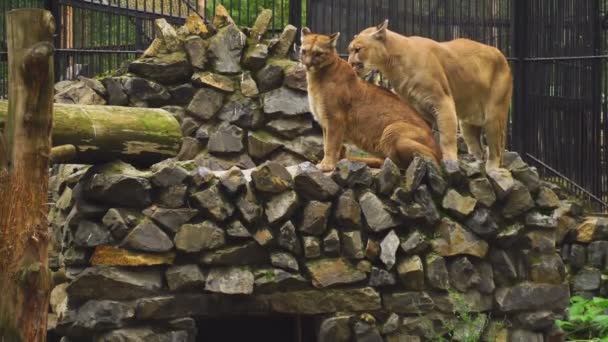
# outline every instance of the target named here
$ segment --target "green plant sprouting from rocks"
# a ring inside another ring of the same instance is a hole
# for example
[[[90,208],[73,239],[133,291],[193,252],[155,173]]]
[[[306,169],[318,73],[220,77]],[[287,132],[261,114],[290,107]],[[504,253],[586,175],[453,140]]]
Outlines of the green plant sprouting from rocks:
[[[556,324],[564,330],[565,330],[569,341],[583,341],[608,342],[608,298],[595,297],[591,299],[586,299],[580,296],[573,296],[570,301],[567,320],[557,320]]]

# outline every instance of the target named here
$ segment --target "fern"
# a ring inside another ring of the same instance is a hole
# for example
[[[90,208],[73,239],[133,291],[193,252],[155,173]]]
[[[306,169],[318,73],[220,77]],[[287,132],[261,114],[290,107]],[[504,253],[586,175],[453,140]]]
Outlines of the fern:
[[[556,320],[556,324],[566,332],[569,339],[573,339],[597,342],[608,342],[608,299],[596,297],[589,300],[579,296],[573,296],[570,301],[570,306],[568,309],[568,320],[564,321],[560,320]]]

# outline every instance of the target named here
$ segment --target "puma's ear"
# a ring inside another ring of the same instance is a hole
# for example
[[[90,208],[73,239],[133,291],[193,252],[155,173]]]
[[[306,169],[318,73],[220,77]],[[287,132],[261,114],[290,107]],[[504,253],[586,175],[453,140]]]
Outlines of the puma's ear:
[[[329,36],[330,40],[329,41],[331,45],[331,46],[335,48],[337,44],[337,41],[340,35],[340,32],[335,32],[337,33],[334,33]]]
[[[304,37],[307,35],[311,34],[311,30],[307,27],[303,27],[301,30],[301,39],[302,43],[304,41]]]
[[[388,19],[385,20],[385,21],[377,26],[376,27],[377,31],[372,34],[372,38],[373,37],[380,40],[384,39],[386,37],[386,33],[388,25]]]

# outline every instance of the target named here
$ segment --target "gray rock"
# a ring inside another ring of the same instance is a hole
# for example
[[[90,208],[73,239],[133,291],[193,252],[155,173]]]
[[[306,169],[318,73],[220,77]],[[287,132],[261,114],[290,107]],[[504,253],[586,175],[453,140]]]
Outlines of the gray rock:
[[[339,198],[334,212],[334,216],[337,222],[342,226],[348,228],[356,228],[361,227],[361,208],[358,202],[356,201],[354,191],[349,189],[344,192]]]
[[[286,221],[279,229],[279,233],[277,239],[278,245],[283,248],[297,255],[301,255],[302,251],[301,244],[294,225],[290,221]]]
[[[203,221],[205,222],[194,224],[186,224],[182,226],[176,234],[174,239],[175,243],[175,246],[178,250],[190,253],[219,248],[225,245],[225,240],[224,231],[212,222],[210,221]]]
[[[386,158],[379,173],[375,176],[375,181],[378,193],[385,195],[390,195],[401,180],[401,174],[400,170],[390,158]]]
[[[263,94],[262,100],[264,111],[266,114],[279,113],[289,116],[298,115],[310,112],[307,96],[303,93],[298,92],[287,88],[281,87],[283,88],[276,89]],[[268,89],[263,87],[258,83],[259,88],[261,92],[265,91],[261,89]],[[264,71],[263,68],[260,72]]]
[[[219,184],[215,184],[207,189],[193,194],[192,197],[196,204],[201,207],[202,214],[219,222],[223,221],[232,216],[235,209],[231,203],[221,192]]]
[[[300,165],[299,166],[293,179],[294,181],[294,186],[297,192],[307,199],[311,200],[324,201],[333,197],[339,192],[340,188],[332,179],[324,174],[311,163],[307,162]],[[337,207],[341,207],[339,203]]]
[[[308,261],[306,263],[306,268],[312,279],[313,287],[322,288],[334,285],[355,283],[366,279],[366,275],[362,272],[358,270],[346,260],[341,258],[337,258],[333,259],[323,259]]]
[[[157,170],[152,173],[150,180],[155,186],[161,187],[165,187],[182,184],[184,180],[188,175],[188,171],[182,167],[178,165],[174,164],[169,164],[161,167]]]
[[[257,97],[259,94],[259,90],[255,81],[252,77],[250,73],[246,72],[244,72],[241,77],[240,89],[242,94],[247,97]]]
[[[555,316],[553,312],[546,310],[541,311],[520,313],[516,317],[517,321],[523,328],[536,331],[546,329],[550,327],[554,324],[555,320]]]
[[[171,96],[169,102],[171,105],[182,106],[188,105],[191,101],[196,91],[196,89],[190,84],[181,84],[173,87],[169,87],[168,90]]]
[[[253,189],[253,185],[251,182],[246,185],[245,191],[238,196],[235,204],[238,211],[240,215],[246,223],[251,224],[255,223],[260,220],[263,214],[263,207],[259,204]]]
[[[466,177],[471,178],[475,176],[477,176],[481,174],[482,165],[481,161],[475,159],[475,160],[470,161],[466,160],[461,160],[459,161],[459,165],[461,170],[465,175]]]
[[[164,106],[160,108],[164,110],[165,110],[173,115],[174,118],[180,123],[181,123],[185,116],[185,110],[183,107],[179,106]]]
[[[285,86],[296,90],[303,91],[307,91],[308,83],[307,83],[305,67],[301,64],[292,67],[288,69],[285,73],[285,77],[284,82]]]
[[[173,247],[173,243],[165,233],[150,220],[144,219],[141,223],[134,228],[125,238],[125,242],[127,246],[133,249],[148,252],[169,252]]]
[[[522,248],[526,248],[538,252],[550,252],[554,251],[556,246],[555,237],[555,233],[551,231],[543,230],[535,230],[526,232],[520,241]]]
[[[353,330],[355,334],[355,342],[384,342],[378,330],[374,324],[362,321],[357,321],[354,325]]]
[[[272,56],[279,58],[286,58],[294,42],[298,30],[295,26],[291,25],[287,25],[283,30],[276,45],[274,46]],[[335,341],[338,342],[338,340]]]
[[[172,291],[203,289],[205,285],[205,277],[198,265],[192,264],[185,265],[171,266],[165,273],[166,280],[169,288]]]
[[[66,266],[86,266],[89,264],[89,260],[90,254],[86,248],[68,247],[63,253],[63,261]]]
[[[243,138],[244,139],[242,128],[223,122],[215,132],[210,135],[208,146],[209,153],[223,154],[224,153],[237,153],[244,150]]]
[[[440,220],[440,215],[435,204],[432,199],[431,195],[426,185],[420,185],[414,194],[414,200],[417,204],[421,206],[424,213],[424,218],[429,224],[434,225]]]
[[[222,107],[218,114],[219,119],[236,125],[242,128],[247,129],[258,127],[263,119],[263,112],[257,102],[237,92],[238,93],[231,94],[228,99],[226,104]]]
[[[342,159],[337,163],[336,168],[332,175],[332,177],[336,183],[343,187],[353,188],[358,187],[370,188],[373,179],[369,167],[365,163],[349,161],[348,159]]]
[[[525,226],[521,223],[516,221],[516,222],[504,228],[498,233],[496,237],[496,241],[501,247],[505,248],[513,246],[516,243],[520,242],[521,238],[524,234]]]
[[[277,268],[261,268],[254,271],[255,282],[254,283],[256,293],[273,293],[306,289],[311,287],[308,280],[298,274],[294,274]]]
[[[187,185],[177,185],[171,186],[161,189],[158,194],[158,205],[168,208],[178,208],[184,205],[187,189]]]
[[[461,292],[466,292],[470,288],[475,286],[480,283],[481,279],[480,276],[475,267],[469,260],[467,257],[458,257],[449,264],[449,268],[450,282],[452,286]]]
[[[529,253],[526,257],[526,262],[530,280],[536,283],[542,283],[559,284],[563,282],[566,273],[564,264],[560,256],[556,253],[545,254]]]
[[[423,252],[430,246],[424,235],[418,230],[415,230],[410,233],[400,245],[402,250],[407,254],[415,254]]]
[[[534,192],[538,189],[541,183],[540,178],[536,170],[532,168],[526,166],[526,167],[514,169],[512,171],[513,177],[522,183],[527,187],[529,191]]]
[[[96,342],[113,342],[132,341],[136,342],[152,340],[156,342],[185,342],[190,341],[189,338],[188,332],[182,330],[176,331],[161,332],[161,333],[150,328],[140,327],[142,328],[128,328],[110,331],[103,334],[97,337]]]
[[[525,217],[525,222],[526,226],[529,226],[539,228],[557,228],[557,220],[553,217],[541,214],[541,213],[535,211],[533,212],[529,212]]]
[[[436,289],[443,290],[448,290],[450,286],[450,278],[447,267],[446,268],[446,263],[444,258],[435,254],[427,254],[425,258],[426,279],[428,284],[432,287]]]
[[[209,54],[212,66],[214,70],[220,73],[233,74],[237,73],[241,71],[240,61],[243,48],[245,47],[246,37],[233,23],[227,26],[222,28],[213,36],[209,40]]]
[[[195,68],[200,69],[204,69],[207,61],[207,44],[201,37],[197,36],[190,36],[184,40],[184,48],[189,61],[191,65]]]
[[[350,316],[338,316],[324,319],[319,328],[318,337],[318,342],[348,342],[352,341],[352,335],[350,326],[349,322],[350,320]]]
[[[495,292],[495,300],[501,312],[527,311],[542,310],[562,310],[567,308],[570,294],[569,287],[567,284],[554,285],[550,284],[537,284],[524,282],[514,286],[498,288]]]
[[[278,88],[283,84],[284,76],[284,72],[281,67],[276,65],[268,64],[260,70],[254,74],[254,78],[257,84],[258,88],[261,93],[265,93],[274,90]],[[271,112],[266,110],[266,97],[269,94],[266,94],[263,99],[266,114]]]
[[[144,58],[134,61],[129,64],[129,72],[133,73],[141,77],[155,81],[164,84],[177,84],[187,82],[193,72],[192,67],[187,60],[185,53],[181,52],[174,53],[162,55],[158,57]]]
[[[511,283],[518,278],[517,269],[513,260],[510,256],[506,251],[499,249],[495,248],[490,251],[489,258],[491,262],[494,272],[496,280],[499,285],[505,285]]]
[[[184,137],[182,140],[182,145],[178,154],[177,159],[181,161],[194,159],[199,153],[203,147],[198,139],[190,137]]]
[[[212,119],[222,106],[225,96],[223,92],[210,88],[203,88],[198,90],[187,107],[188,114],[196,118],[203,120],[208,120]]]
[[[89,169],[92,177],[85,179],[82,190],[87,199],[93,200],[101,203],[123,207],[141,208],[148,206],[151,202],[151,198],[150,194],[151,186],[150,182],[144,178],[130,165],[122,162],[113,162],[99,166],[96,170]]]
[[[419,314],[431,311],[435,305],[432,298],[425,292],[416,292],[406,292],[388,293],[382,295],[383,302],[386,310],[400,314]]]
[[[486,177],[474,179],[469,182],[469,190],[471,193],[479,203],[489,208],[493,205],[496,200],[496,195],[493,189],[491,184]]]
[[[368,285],[374,287],[392,286],[396,284],[396,279],[394,274],[390,272],[380,268],[372,267],[370,274],[370,277]]]
[[[232,168],[231,170],[220,177],[220,182],[225,190],[230,194],[234,195],[242,191],[246,186],[247,182],[243,173],[240,169],[236,168]]]
[[[442,204],[443,208],[444,208],[457,217],[465,217],[469,215],[473,211],[475,207],[477,202],[474,198],[467,196],[463,196],[459,194],[456,190],[449,189],[443,199]]]
[[[560,201],[558,197],[553,190],[547,187],[540,187],[540,188],[536,197],[536,203],[539,207],[549,209],[556,208],[560,206]]]
[[[248,152],[253,158],[258,159],[265,159],[272,153],[284,145],[268,133],[263,131],[252,132],[250,131],[247,138]]]
[[[416,155],[406,170],[405,175],[405,181],[402,186],[406,193],[409,194],[413,193],[420,185],[427,171],[427,164],[424,159]]]
[[[95,222],[87,220],[83,220],[79,223],[74,236],[74,240],[73,242],[76,247],[93,247],[101,245],[106,245],[112,242],[112,236],[109,230],[105,227]]]
[[[61,91],[57,93],[54,97],[54,101],[57,103],[77,104],[86,105],[105,105],[106,103],[105,99],[93,89],[88,86],[82,82],[75,82]]]
[[[425,158],[426,170],[426,180],[428,184],[430,190],[434,195],[441,196],[444,194],[447,188],[447,182],[439,168],[431,161]]]
[[[69,298],[80,299],[107,299],[116,300],[131,299],[153,295],[162,289],[162,277],[160,271],[156,269],[143,269],[133,270],[105,267],[92,267],[84,270],[71,282],[67,289]]]
[[[196,132],[200,125],[201,124],[194,119],[189,117],[188,117],[184,119],[183,119],[181,124],[181,128],[182,134],[185,137],[189,137],[191,136]]]
[[[213,132],[214,128],[208,125],[203,125],[199,126],[194,135],[196,139],[198,139],[201,143],[205,144],[209,141],[210,136]]]
[[[269,223],[273,224],[288,218],[291,217],[299,205],[298,196],[294,191],[287,191],[280,194],[274,196],[266,203],[265,208],[265,213]]]
[[[284,140],[283,145],[285,150],[295,154],[309,161],[314,162],[320,162],[322,158],[323,154],[323,150],[322,137],[319,135],[310,135],[308,136],[302,136],[292,140]]]
[[[483,237],[491,237],[495,236],[499,228],[495,218],[490,210],[485,208],[479,208],[466,220],[465,224],[466,228]]]
[[[280,193],[292,187],[293,180],[286,168],[279,164],[274,162],[266,162],[251,172],[251,177],[256,189],[263,192],[274,193]]]
[[[486,261],[482,261],[476,264],[476,266],[480,277],[480,281],[477,288],[481,293],[489,295],[493,294],[495,288],[494,275],[492,265]]]
[[[124,325],[124,321],[134,317],[134,309],[128,305],[120,302],[107,300],[89,300],[79,308],[76,314],[74,322],[71,328],[83,334],[93,334],[96,332],[119,328]]]
[[[513,218],[526,212],[534,207],[534,202],[530,193],[526,187],[520,182],[515,182],[511,189],[511,190],[506,199],[506,203],[504,205],[502,209],[502,214],[507,218]]]
[[[359,198],[359,203],[369,228],[375,232],[379,232],[388,229],[398,226],[401,222],[394,216],[393,216],[387,207],[376,195],[371,192],[367,192]]]
[[[608,241],[594,241],[589,244],[587,248],[587,253],[588,257],[587,258],[589,265],[603,270],[605,264],[608,253]]]
[[[602,274],[600,270],[595,268],[589,267],[585,267],[577,272],[573,277],[571,281],[572,285],[572,290],[577,292],[588,291],[594,291],[599,289],[601,284],[601,280]]]
[[[128,103],[128,97],[123,88],[120,80],[112,77],[107,77],[101,80],[107,91],[108,96],[107,97],[107,104],[113,106],[126,106]]]
[[[495,190],[496,194],[499,199],[504,199],[514,189],[515,183],[511,174],[508,170],[502,169],[495,170],[491,170],[487,175]]]
[[[200,263],[207,265],[223,265],[227,266],[242,265],[261,265],[269,263],[270,259],[268,253],[264,248],[254,241],[251,241],[244,244],[234,246],[226,247],[209,252],[203,254],[200,259]]]
[[[406,258],[399,261],[397,265],[397,271],[399,278],[405,287],[406,288],[412,290],[424,290],[424,269],[423,264],[419,256],[415,255]]]
[[[321,254],[321,246],[320,239],[316,237],[312,236],[303,236],[304,254],[306,258],[316,258],[320,256]]]
[[[324,313],[374,311],[381,308],[380,296],[375,290],[369,287],[364,288],[344,289],[330,289],[316,290],[294,291],[277,293],[267,296],[272,311],[278,313],[295,314],[316,315]]]
[[[302,214],[302,220],[298,230],[311,235],[321,235],[325,232],[331,208],[331,203],[329,202],[310,201],[304,206]]]
[[[227,235],[234,238],[251,238],[251,234],[250,233],[244,225],[242,224],[240,220],[236,219],[229,223],[227,228],[226,231]]]
[[[530,331],[519,329],[514,329],[509,332],[509,342],[544,342],[543,334]]]
[[[340,240],[338,232],[336,229],[330,229],[327,233],[323,238],[323,250],[326,255],[331,256],[339,256],[341,251]]]
[[[226,268],[211,268],[207,277],[205,289],[212,292],[227,294],[250,294],[253,292],[254,282],[254,275],[247,267],[228,267]]]
[[[271,161],[276,162],[285,167],[287,167],[300,164],[308,161],[301,157],[287,151],[277,151],[277,152],[273,154],[270,158]]]
[[[342,232],[342,251],[343,255],[347,258],[354,259],[361,259],[365,256],[363,248],[363,243],[360,231],[351,231],[347,232]]]
[[[382,334],[390,334],[398,330],[400,326],[401,322],[400,323],[400,318],[397,314],[393,313],[391,313],[382,326],[381,330]]]
[[[271,264],[276,267],[290,271],[298,272],[299,268],[298,263],[294,256],[288,253],[284,252],[276,252],[270,254]]]
[[[244,67],[250,70],[258,70],[262,68],[265,64],[268,56],[268,46],[265,44],[261,44],[259,43],[252,46],[250,46],[246,52],[242,63]]]
[[[271,121],[266,124],[266,128],[273,133],[281,137],[288,139],[293,139],[299,136],[309,133],[313,130],[313,127],[311,119],[304,117],[290,117],[286,118],[282,118],[276,119]]]
[[[383,239],[380,245],[381,251],[380,258],[385,265],[388,270],[392,268],[396,262],[396,254],[399,247],[400,241],[394,230],[391,230]]]
[[[437,235],[438,237],[432,241],[433,248],[435,252],[442,256],[453,256],[461,254],[465,254],[477,257],[482,258],[487,254],[488,248],[487,242],[480,239],[473,234],[464,229],[457,223],[445,218],[443,218],[438,228]]]

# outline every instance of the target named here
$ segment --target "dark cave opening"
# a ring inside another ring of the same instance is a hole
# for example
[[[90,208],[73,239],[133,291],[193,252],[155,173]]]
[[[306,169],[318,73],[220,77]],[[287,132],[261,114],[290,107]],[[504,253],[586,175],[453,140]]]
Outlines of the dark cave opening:
[[[225,317],[201,318],[197,319],[197,342],[236,342],[249,341],[272,342],[316,342],[314,318],[309,316],[230,316]]]

